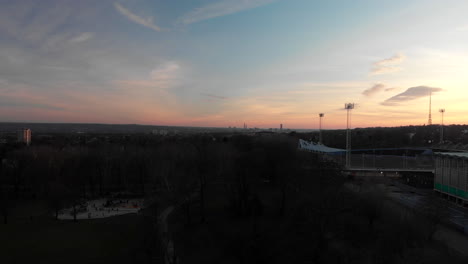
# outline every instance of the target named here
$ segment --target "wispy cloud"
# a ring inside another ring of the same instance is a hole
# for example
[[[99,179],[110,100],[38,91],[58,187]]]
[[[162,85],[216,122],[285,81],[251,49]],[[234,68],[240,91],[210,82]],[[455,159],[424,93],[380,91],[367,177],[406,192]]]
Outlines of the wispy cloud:
[[[158,84],[158,86],[162,87],[163,88],[168,88],[173,82],[178,80],[178,77],[180,69],[180,65],[176,62],[172,61],[169,61],[156,68],[151,72],[150,76],[152,81]]]
[[[69,42],[73,43],[77,43],[84,42],[90,39],[94,36],[94,34],[90,32],[84,32],[70,39]]]
[[[215,2],[195,9],[189,12],[182,16],[178,20],[178,24],[186,24],[184,25],[195,23],[206,20],[235,13],[254,8],[269,4],[277,0],[223,0],[221,1]]]
[[[162,29],[158,26],[153,23],[153,18],[151,17],[144,18],[134,13],[128,9],[119,4],[120,3],[115,2],[114,5],[117,11],[131,21],[151,29],[158,32],[162,31]]]
[[[362,92],[362,94],[368,97],[370,97],[378,93],[383,91],[386,92],[391,91],[397,88],[388,87],[384,84],[382,83],[378,83],[376,84],[375,84],[370,88],[367,89]]]
[[[404,92],[396,95],[388,99],[381,103],[382,105],[389,106],[397,105],[397,104],[409,101],[415,100],[420,98],[427,97],[432,93],[436,93],[444,90],[441,88],[432,87],[426,86],[416,86],[418,87],[413,87],[409,88]]]
[[[227,97],[216,95],[208,93],[200,93],[200,95],[208,97],[212,99],[224,100],[228,98]]]
[[[44,93],[38,92],[34,92],[32,87],[26,85],[14,84],[10,84],[8,88],[4,88],[0,87],[0,105],[10,107],[29,109],[37,109],[62,110],[64,109],[63,104],[54,102],[50,99],[50,95]]]
[[[30,1],[24,1],[20,4],[2,4],[2,8],[0,10],[0,32],[2,35],[11,36],[19,40],[32,44],[42,43],[51,36],[56,34],[60,29],[68,20],[73,14],[73,8],[62,2],[58,2],[54,5],[37,4]]]
[[[376,67],[372,69],[372,75],[386,74],[389,73],[397,72],[401,71],[401,69],[400,67],[392,66],[379,66],[381,67]]]
[[[369,97],[374,95],[385,89],[385,85],[380,83],[374,85],[370,88],[363,91],[362,94]]]
[[[167,61],[152,70],[147,78],[143,79],[131,80],[125,80],[115,81],[115,83],[124,88],[145,88],[166,89],[170,88],[177,84],[180,80],[180,75],[181,67],[178,62],[172,61]]]
[[[373,64],[376,66],[384,66],[390,64],[397,64],[403,62],[406,58],[407,57],[402,54],[397,54],[393,56],[392,57],[381,60]]]
[[[401,68],[397,66],[407,58],[402,54],[397,54],[393,56],[392,57],[381,60],[374,63],[372,68],[371,70],[371,74],[375,75],[388,73],[397,72],[401,70]]]

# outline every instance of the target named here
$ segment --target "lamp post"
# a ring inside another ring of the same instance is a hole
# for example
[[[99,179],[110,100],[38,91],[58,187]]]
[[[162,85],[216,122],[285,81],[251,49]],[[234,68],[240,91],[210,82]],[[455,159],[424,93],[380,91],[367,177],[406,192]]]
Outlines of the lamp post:
[[[347,111],[347,123],[346,142],[346,168],[348,168],[348,170],[351,166],[351,146],[350,127],[350,112],[353,108],[354,109],[355,104],[353,103],[345,103],[345,108]]]
[[[324,116],[324,113],[319,113],[319,119],[320,117],[319,121],[320,119],[319,124],[319,143],[322,144],[322,120]]]
[[[440,143],[443,143],[443,129],[444,123],[443,125],[444,117],[445,109],[439,109],[439,111],[441,114],[441,119],[440,134]]]

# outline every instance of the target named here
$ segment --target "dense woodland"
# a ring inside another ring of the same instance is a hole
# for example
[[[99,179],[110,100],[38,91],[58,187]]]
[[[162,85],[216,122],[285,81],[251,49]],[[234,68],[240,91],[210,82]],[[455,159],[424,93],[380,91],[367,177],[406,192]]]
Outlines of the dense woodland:
[[[25,201],[41,200],[46,202],[51,222],[60,209],[93,197],[107,197],[116,193],[146,197],[152,214],[157,216],[166,206],[173,205],[176,209],[170,220],[170,228],[174,241],[175,257],[181,263],[300,263],[398,263],[418,261],[425,263],[438,263],[449,259],[456,263],[462,259],[432,240],[434,227],[440,223],[442,215],[422,215],[397,207],[370,185],[359,183],[359,191],[353,190],[356,182],[349,183],[342,175],[338,165],[322,159],[318,155],[297,150],[297,138],[316,135],[284,134],[235,135],[218,133],[167,137],[143,134],[127,135],[90,135],[86,136],[54,135],[30,146],[8,145],[2,149],[0,183],[1,197],[0,208],[3,222],[6,226],[16,221],[10,212]],[[393,144],[404,146],[408,136],[395,136],[411,132],[410,128],[353,130],[355,143],[365,147],[366,142],[382,142],[382,147]],[[342,140],[342,131],[325,131],[323,143],[335,146]],[[153,257],[161,253],[158,243],[145,238],[141,245],[145,247],[145,254]],[[142,258],[138,262],[149,263],[153,258]],[[144,234],[158,236],[157,229]],[[416,134],[413,139],[426,139]]]

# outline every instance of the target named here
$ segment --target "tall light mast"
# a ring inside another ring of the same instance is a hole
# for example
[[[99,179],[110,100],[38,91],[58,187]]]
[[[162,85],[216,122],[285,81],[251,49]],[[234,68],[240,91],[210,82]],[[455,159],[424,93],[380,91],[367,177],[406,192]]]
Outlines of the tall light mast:
[[[432,91],[430,91],[430,95],[429,108],[428,124],[428,125],[432,125],[431,110],[431,101]]]
[[[348,170],[351,166],[351,144],[350,125],[350,112],[353,108],[354,109],[355,104],[353,103],[345,103],[345,108],[347,111],[347,123],[346,142],[346,168],[348,168]]]
[[[322,144],[322,120],[324,116],[324,113],[319,113],[319,143]]]
[[[439,109],[439,111],[441,114],[441,119],[440,134],[440,143],[443,143],[443,133],[444,121],[444,117],[445,109]]]

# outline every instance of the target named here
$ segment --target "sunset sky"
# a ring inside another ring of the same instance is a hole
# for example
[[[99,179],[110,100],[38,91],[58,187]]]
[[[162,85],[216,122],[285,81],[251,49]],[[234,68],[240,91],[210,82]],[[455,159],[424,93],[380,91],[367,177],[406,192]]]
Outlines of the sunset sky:
[[[287,128],[318,128],[320,111],[325,113],[323,127],[330,129],[346,127],[345,102],[357,103],[352,115],[352,127],[419,125],[427,123],[429,96],[432,90],[432,105],[433,123],[440,123],[439,108],[446,108],[445,124],[468,124],[468,0],[252,0],[125,0],[117,1],[99,0],[0,0],[0,122],[71,122],[197,126],[242,127],[244,121],[250,127],[279,127],[280,122]]]

